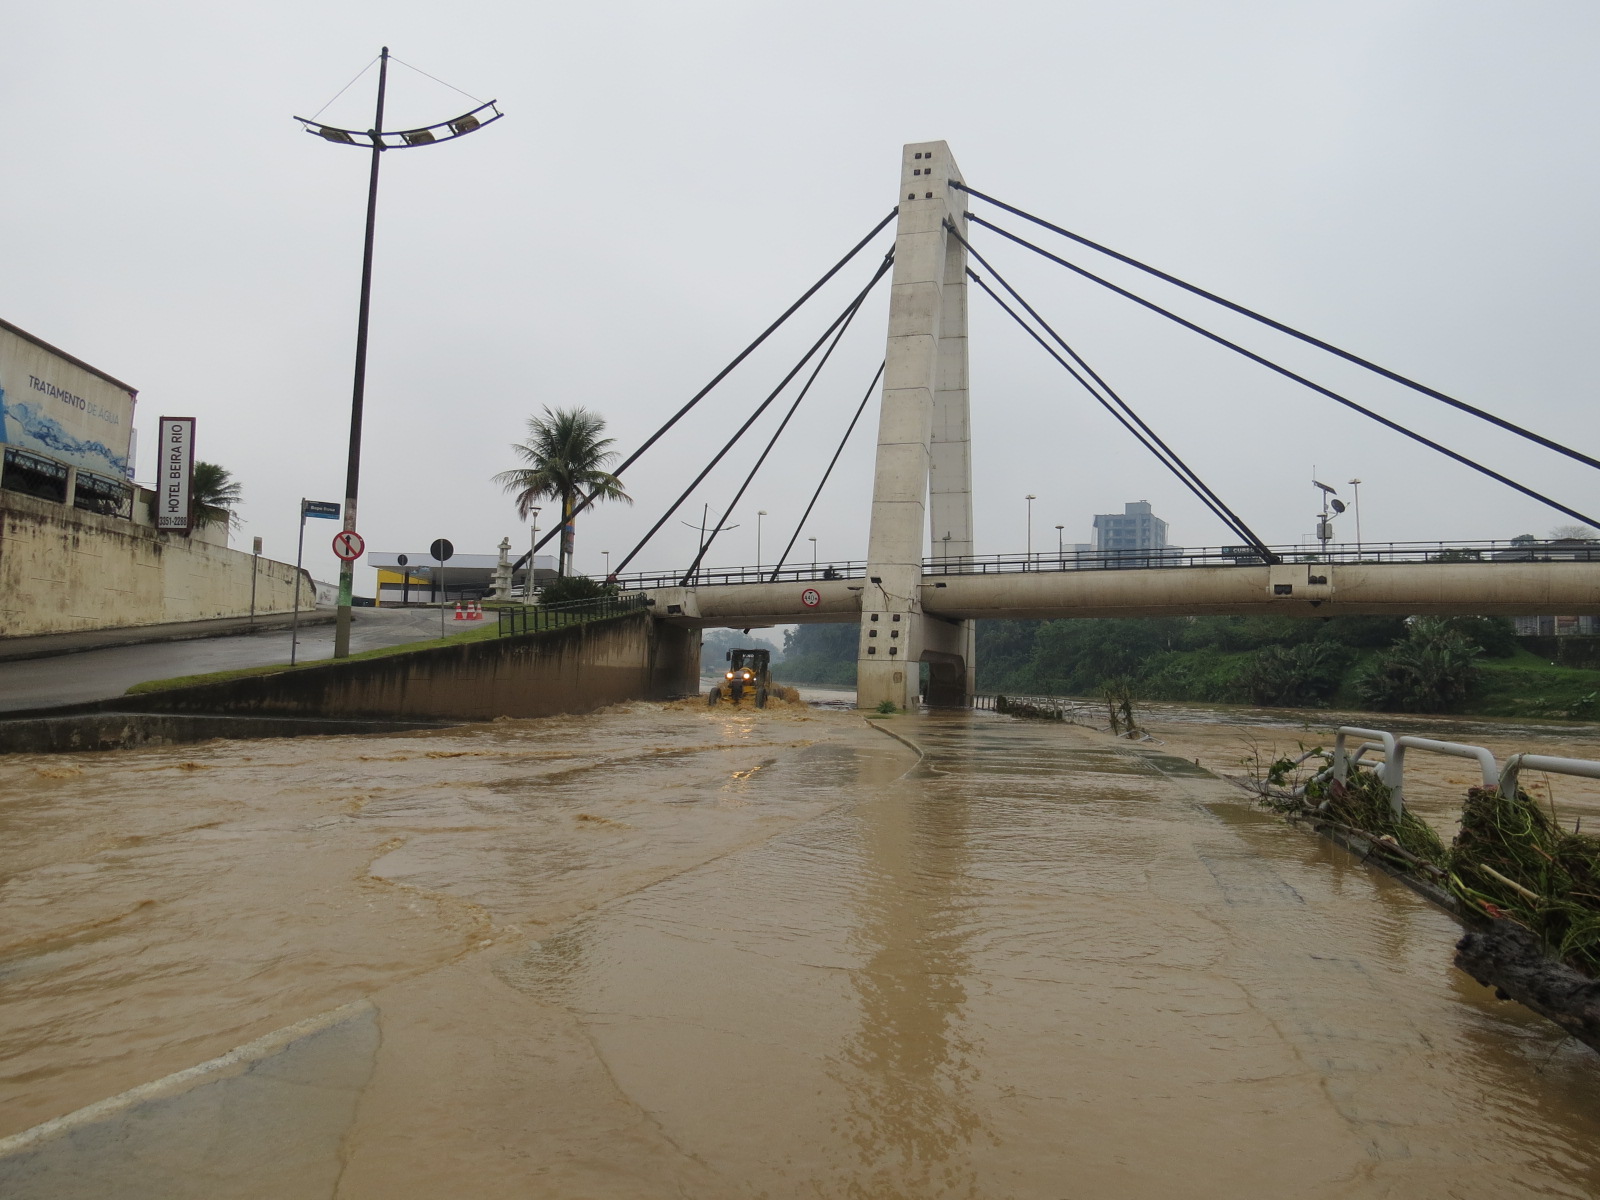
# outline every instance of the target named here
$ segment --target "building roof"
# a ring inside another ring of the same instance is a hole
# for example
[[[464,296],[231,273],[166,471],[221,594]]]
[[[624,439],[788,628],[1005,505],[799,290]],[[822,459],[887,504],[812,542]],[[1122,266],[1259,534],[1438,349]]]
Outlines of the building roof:
[[[119,380],[32,334],[0,318],[0,328],[5,330],[41,348],[86,372],[127,392],[130,396],[137,397],[137,389]]]
[[[371,551],[366,556],[367,564],[372,567],[386,569],[399,569],[400,565],[397,560],[400,553],[405,553],[408,558],[407,568],[414,571],[438,565],[425,548],[420,551],[392,552]],[[480,570],[493,570],[499,563],[498,554],[469,554],[457,553],[444,563],[447,572],[457,569]],[[555,560],[553,556],[537,556],[534,563],[535,570],[555,570]],[[517,561],[513,554],[511,562]]]

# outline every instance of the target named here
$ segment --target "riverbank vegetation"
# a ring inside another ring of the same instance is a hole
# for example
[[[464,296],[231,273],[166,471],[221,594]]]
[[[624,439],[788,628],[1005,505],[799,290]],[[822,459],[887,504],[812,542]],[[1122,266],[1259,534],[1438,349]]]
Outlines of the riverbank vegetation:
[[[1100,698],[1108,684],[1128,684],[1139,699],[1406,712],[1458,713],[1492,716],[1600,720],[1600,670],[1558,665],[1529,651],[1503,617],[1403,618],[1349,616],[1317,620],[1282,617],[1219,617],[978,622],[978,688],[984,692]],[[857,629],[852,625],[803,625],[785,635],[784,677],[793,681],[848,685],[854,682]]]

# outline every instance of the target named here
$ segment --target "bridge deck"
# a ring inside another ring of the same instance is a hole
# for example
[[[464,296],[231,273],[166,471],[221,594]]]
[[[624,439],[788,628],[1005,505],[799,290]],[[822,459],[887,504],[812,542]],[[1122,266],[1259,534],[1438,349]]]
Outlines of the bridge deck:
[[[1584,615],[1600,613],[1600,561],[1440,561],[1209,565],[924,574],[922,588],[923,611],[947,619],[1174,616],[1178,615],[1282,615],[1314,618],[1341,615],[1518,615],[1552,613]],[[728,627],[857,620],[864,589],[877,585],[858,574],[852,577],[755,582],[703,583],[693,587],[648,587],[658,615],[691,624]]]

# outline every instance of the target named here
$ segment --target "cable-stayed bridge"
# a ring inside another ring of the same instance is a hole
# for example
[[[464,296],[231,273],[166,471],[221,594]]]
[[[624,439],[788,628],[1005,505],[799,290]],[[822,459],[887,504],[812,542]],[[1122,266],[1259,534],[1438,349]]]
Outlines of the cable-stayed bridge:
[[[859,623],[858,703],[910,706],[918,699],[922,663],[929,663],[929,702],[964,705],[974,690],[974,621],[985,618],[1274,614],[1312,618],[1348,615],[1600,613],[1600,547],[1490,543],[1270,546],[1164,441],[970,240],[974,227],[1003,245],[1020,247],[1409,439],[1588,526],[1600,525],[1588,515],[1087,269],[1064,254],[1088,251],[1136,269],[1165,287],[1183,291],[1557,454],[1600,470],[1600,460],[1110,249],[966,184],[945,142],[904,146],[897,204],[863,239],[626,458],[615,474],[624,472],[894,223],[894,239],[862,286],[616,567],[615,582],[646,595],[658,618],[698,628],[822,621]],[[999,307],[1238,538],[1238,545],[1207,550],[1147,550],[1090,555],[979,556],[973,530],[967,319],[970,285]],[[874,289],[887,276],[890,290],[886,351],[781,556],[770,566],[706,569],[705,558]],[[795,566],[789,556],[873,397],[878,397],[878,430],[866,561]],[[688,566],[667,574],[628,575],[627,566],[781,397],[792,394],[781,420]],[[1056,239],[1060,254],[966,206],[1031,224]],[[584,497],[538,545],[555,538],[593,500]]]

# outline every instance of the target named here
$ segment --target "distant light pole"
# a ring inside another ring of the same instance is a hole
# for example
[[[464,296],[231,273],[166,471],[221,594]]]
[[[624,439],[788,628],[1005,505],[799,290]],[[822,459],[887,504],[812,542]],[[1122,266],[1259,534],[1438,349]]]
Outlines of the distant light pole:
[[[817,538],[813,536],[807,539],[811,542],[813,553],[813,567],[815,571],[817,564]]]
[[[1031,513],[1032,503],[1037,497],[1033,494],[1027,494],[1025,498],[1027,502],[1027,556],[1030,563],[1032,555],[1031,544]]]
[[[371,155],[347,463],[347,477],[343,510],[343,530],[356,531],[357,507],[375,227],[375,216],[381,155],[384,150],[422,146],[454,139],[501,118],[493,100],[449,121],[417,129],[386,131],[382,130],[389,58],[387,46],[381,48],[374,126],[366,131],[348,130],[297,117],[307,131],[335,144],[370,147]],[[349,656],[354,559],[342,559],[333,658],[341,659]],[[487,109],[492,115],[480,116]]]
[[[1064,561],[1064,525],[1059,524],[1055,526],[1058,532],[1058,557]]]
[[[525,579],[524,600],[531,604],[534,591],[534,549],[537,545],[539,529],[537,524],[541,510],[539,506],[530,507],[531,526],[530,553],[528,557],[528,567]]]
[[[263,546],[263,539],[258,536],[253,538],[252,565],[252,578],[250,612],[250,627],[254,628],[256,617],[257,595],[257,580],[259,561]]]
[[[605,561],[605,577],[608,581],[611,574],[609,560],[610,554],[609,550],[603,550],[603,553]]]
[[[757,517],[756,542],[756,571],[758,579],[761,573],[762,545],[761,535],[762,531],[762,518],[768,515],[767,510],[758,510]]]
[[[1352,504],[1355,518],[1358,561],[1361,554],[1362,537],[1359,501],[1359,486],[1363,480],[1357,478],[1353,478],[1347,482],[1354,489]]]

